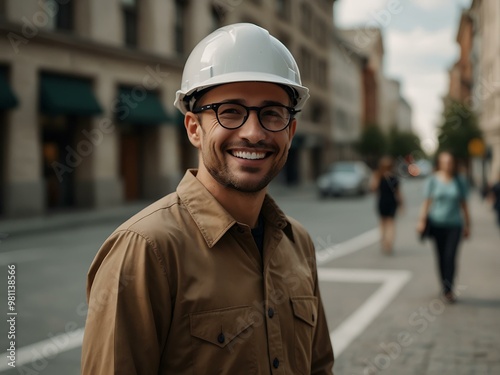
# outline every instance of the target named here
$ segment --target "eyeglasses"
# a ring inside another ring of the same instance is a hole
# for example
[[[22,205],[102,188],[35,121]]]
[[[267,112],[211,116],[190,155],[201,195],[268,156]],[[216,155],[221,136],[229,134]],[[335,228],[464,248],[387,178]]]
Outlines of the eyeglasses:
[[[226,102],[222,103],[216,103],[210,104],[197,108],[193,109],[192,113],[199,113],[208,110],[213,110],[220,125],[225,128],[233,130],[242,126],[247,120],[251,110],[256,111],[261,126],[265,129],[272,132],[278,132],[287,128],[294,115],[300,111],[293,108],[278,104],[259,107],[250,107],[237,103]]]

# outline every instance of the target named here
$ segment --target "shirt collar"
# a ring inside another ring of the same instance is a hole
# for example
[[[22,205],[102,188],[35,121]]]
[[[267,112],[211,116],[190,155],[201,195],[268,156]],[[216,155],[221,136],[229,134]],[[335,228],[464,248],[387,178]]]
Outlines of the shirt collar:
[[[231,227],[237,223],[237,222],[220,204],[196,177],[197,169],[188,169],[178,186],[176,191],[180,199],[201,232],[209,248],[213,247]],[[284,231],[287,236],[293,241],[293,234],[291,224],[285,215],[270,196],[266,194],[261,212],[264,218],[266,228],[272,226]]]

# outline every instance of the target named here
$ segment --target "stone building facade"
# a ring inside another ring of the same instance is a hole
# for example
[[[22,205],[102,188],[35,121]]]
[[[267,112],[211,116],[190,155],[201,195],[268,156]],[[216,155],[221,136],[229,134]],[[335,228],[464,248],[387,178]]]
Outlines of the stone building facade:
[[[384,51],[383,36],[379,28],[357,28],[355,29],[338,29],[334,38],[335,42],[332,51],[332,82],[334,103],[332,107],[334,111],[334,138],[340,153],[343,141],[348,138],[351,146],[358,140],[363,128],[367,126],[376,125],[386,134],[394,127],[401,131],[412,132],[412,108],[402,95],[400,81],[387,77],[384,71]],[[352,152],[346,157],[355,158],[356,154]],[[341,159],[346,155],[339,155]]]
[[[236,22],[252,22],[266,28],[288,46],[298,61],[304,82],[311,90],[311,100],[301,117],[297,137],[281,180],[292,182],[314,178],[330,156],[330,94],[328,65],[330,42],[327,37],[333,28],[332,0],[298,1],[274,0],[0,0],[0,216],[34,215],[57,209],[81,207],[98,208],[140,199],[155,199],[173,190],[186,168],[197,164],[196,152],[189,144],[182,125],[183,120],[172,104],[181,79],[183,64],[190,50],[205,36],[219,26]]]
[[[349,160],[360,159],[355,146],[361,135],[364,125],[364,98],[365,94],[364,90],[363,73],[368,59],[354,50],[348,41],[343,38],[339,31],[333,33],[333,46],[331,52],[331,76],[332,98],[333,102],[332,107],[332,136],[334,140],[335,160]]]
[[[397,122],[397,126],[400,131],[405,132],[413,132],[412,115],[412,108],[411,106],[404,97],[400,95],[398,101]]]
[[[486,146],[487,176],[489,182],[497,181],[500,177],[500,2],[493,0],[474,0],[468,13],[473,23],[473,34],[470,60],[472,65],[471,105],[479,117],[479,125],[482,131]]]

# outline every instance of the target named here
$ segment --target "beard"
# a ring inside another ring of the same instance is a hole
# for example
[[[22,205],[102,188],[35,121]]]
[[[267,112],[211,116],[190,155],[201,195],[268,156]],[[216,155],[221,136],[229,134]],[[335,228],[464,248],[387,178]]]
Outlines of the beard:
[[[213,145],[209,152],[202,152],[201,155],[204,166],[213,178],[221,185],[227,188],[235,190],[244,193],[251,194],[259,192],[266,188],[271,181],[277,176],[283,167],[287,159],[287,151],[280,150],[278,146],[260,142],[253,144],[246,141],[242,141],[235,144],[221,145],[222,155],[227,155],[227,150],[235,147],[254,148],[263,148],[273,150],[271,157],[277,158],[267,172],[257,181],[238,177],[236,173],[229,166],[223,157],[219,158]],[[257,174],[261,172],[261,168],[245,167],[241,167],[238,172],[242,172],[246,174]]]

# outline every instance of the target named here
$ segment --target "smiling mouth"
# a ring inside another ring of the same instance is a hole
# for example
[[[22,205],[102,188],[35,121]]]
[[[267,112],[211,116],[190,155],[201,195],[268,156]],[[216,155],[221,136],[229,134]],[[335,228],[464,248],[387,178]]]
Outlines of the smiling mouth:
[[[228,152],[233,156],[237,158],[249,160],[260,160],[265,158],[271,154],[271,152],[260,152],[262,151],[257,152],[253,152],[241,151],[232,150]]]

